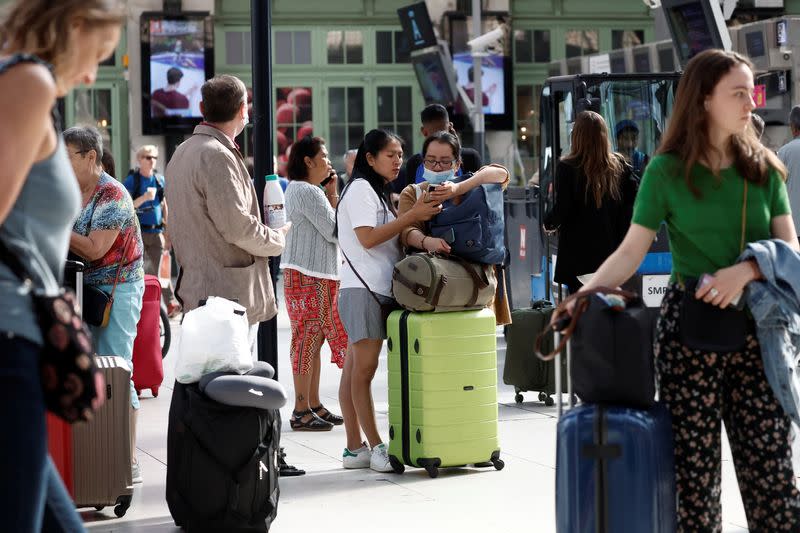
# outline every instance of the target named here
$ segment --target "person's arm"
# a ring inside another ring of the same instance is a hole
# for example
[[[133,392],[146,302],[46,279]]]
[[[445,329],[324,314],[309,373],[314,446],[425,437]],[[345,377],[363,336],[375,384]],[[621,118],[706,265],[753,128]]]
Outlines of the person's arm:
[[[412,225],[417,222],[428,220],[437,214],[441,212],[442,206],[433,202],[426,202],[425,195],[421,195],[415,202],[411,209],[398,216],[395,220],[377,227],[358,225],[354,226],[354,231],[361,245],[366,249],[370,249],[389,240],[397,235],[405,228]],[[369,213],[375,213],[375,209],[369,209]]]
[[[56,98],[56,88],[52,76],[45,66],[31,63],[26,63],[11,68],[0,77],[0,114],[4,127],[0,128],[0,166],[3,170],[0,174],[0,225],[4,222],[15,204],[29,172],[35,162],[48,156],[56,148],[56,144],[46,142],[51,135],[55,141],[55,132],[49,115]]]
[[[559,162],[556,168],[556,172],[554,182],[556,188],[554,205],[550,211],[544,215],[544,225],[546,229],[553,230],[557,229],[564,222],[565,216],[573,210],[573,176],[578,170],[565,163]]]
[[[259,218],[250,212],[251,206],[248,200],[255,192],[249,179],[242,181],[236,171],[236,162],[231,154],[220,151],[213,151],[202,154],[203,163],[202,168],[208,169],[203,180],[206,191],[205,197],[209,216],[225,241],[244,250],[253,256],[262,257],[276,256],[281,254],[285,245],[285,235],[288,231],[289,224],[278,230],[274,230],[263,224]]]
[[[145,190],[144,194],[134,199],[133,200],[133,205],[135,209],[137,209],[146,202],[154,200],[156,195],[155,191]]]
[[[500,165],[485,165],[469,178],[458,183],[450,182],[445,182],[437,186],[435,190],[429,194],[432,201],[440,203],[455,197],[462,195],[471,190],[482,185],[495,183],[500,184],[505,188],[510,180],[510,174],[508,170]]]
[[[120,229],[110,229],[106,230],[91,230],[88,236],[84,236],[72,231],[70,238],[70,250],[81,257],[90,261],[96,261],[103,258],[111,248],[120,233]]]
[[[304,187],[301,193],[305,216],[324,239],[329,242],[335,244],[339,241],[333,234],[336,214],[334,208],[331,204],[330,195],[326,201],[325,195],[321,194],[314,190]]]

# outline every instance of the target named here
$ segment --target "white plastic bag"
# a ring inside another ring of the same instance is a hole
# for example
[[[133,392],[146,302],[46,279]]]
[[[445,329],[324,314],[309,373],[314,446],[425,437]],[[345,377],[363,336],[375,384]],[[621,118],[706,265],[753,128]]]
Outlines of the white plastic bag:
[[[245,308],[237,303],[220,297],[209,297],[206,304],[186,313],[183,320],[176,367],[176,378],[178,382],[185,384],[198,382],[204,374],[219,371],[231,371],[243,374],[254,367],[249,339],[249,326]]]

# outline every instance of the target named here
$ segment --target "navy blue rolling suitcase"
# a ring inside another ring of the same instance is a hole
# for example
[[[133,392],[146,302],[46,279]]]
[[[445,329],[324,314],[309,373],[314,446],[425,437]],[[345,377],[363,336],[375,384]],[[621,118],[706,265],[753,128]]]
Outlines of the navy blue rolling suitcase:
[[[556,472],[557,533],[673,533],[676,528],[676,511],[673,446],[670,414],[661,403],[648,410],[585,404],[568,411],[558,422]]]

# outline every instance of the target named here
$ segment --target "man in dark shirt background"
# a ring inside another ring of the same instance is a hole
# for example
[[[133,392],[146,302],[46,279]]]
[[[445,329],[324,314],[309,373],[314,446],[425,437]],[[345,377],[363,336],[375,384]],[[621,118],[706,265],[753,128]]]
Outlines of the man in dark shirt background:
[[[440,131],[445,131],[456,134],[446,108],[440,104],[430,104],[421,111],[420,116],[422,126],[420,131],[425,138]],[[393,191],[398,194],[409,184],[421,182],[423,170],[421,153],[415,153],[408,160],[400,176],[391,183]],[[480,156],[476,150],[466,147],[462,147],[461,154],[461,166],[458,175],[462,172],[468,173],[475,172],[483,165]]]
[[[181,80],[183,76],[183,72],[178,67],[171,67],[167,72],[167,87],[153,91],[151,102],[153,116],[160,117],[168,115],[168,110],[189,110],[190,102],[186,95],[182,94],[178,89]],[[194,87],[190,92],[195,89]]]

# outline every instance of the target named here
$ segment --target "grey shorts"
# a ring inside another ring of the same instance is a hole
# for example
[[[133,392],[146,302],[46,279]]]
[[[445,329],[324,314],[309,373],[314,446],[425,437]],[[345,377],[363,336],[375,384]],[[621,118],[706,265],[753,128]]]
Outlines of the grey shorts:
[[[364,339],[383,339],[387,338],[386,325],[381,318],[381,308],[366,288],[345,288],[339,290],[338,305],[340,318],[347,334],[350,343],[354,343]],[[394,299],[379,294],[375,294],[382,303],[392,303]]]

